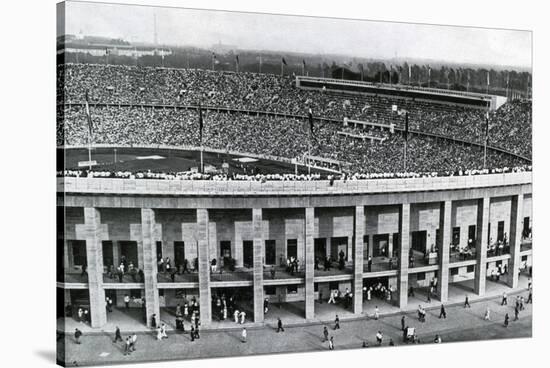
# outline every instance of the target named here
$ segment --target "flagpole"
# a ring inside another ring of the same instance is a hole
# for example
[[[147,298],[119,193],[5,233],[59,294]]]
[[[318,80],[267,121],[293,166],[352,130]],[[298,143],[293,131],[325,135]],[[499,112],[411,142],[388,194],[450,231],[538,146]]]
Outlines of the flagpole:
[[[200,145],[200,173],[202,174],[204,173],[204,169],[203,152],[204,151],[203,142],[202,132],[203,128],[203,124],[202,111],[201,104],[200,101],[198,106],[199,112],[199,125]]]
[[[203,152],[204,150],[202,142],[201,141],[200,157],[201,173],[202,174],[204,173],[204,169]]]
[[[487,107],[486,120],[486,133],[484,145],[484,157],[483,161],[484,169],[488,166],[486,165],[487,155],[487,148],[489,129],[489,107]]]
[[[89,171],[93,170],[92,169],[92,156],[91,152],[92,148],[92,122],[89,104],[89,98],[88,91],[86,91],[86,112],[88,124],[88,163]]]
[[[88,151],[88,157],[89,167],[89,171],[93,170],[92,169],[92,165],[91,158],[92,157],[91,153],[92,145],[91,141],[91,137],[89,138]]]
[[[407,158],[408,138],[408,111],[405,111],[405,138],[404,151],[403,164],[404,172],[408,171],[407,170]]]

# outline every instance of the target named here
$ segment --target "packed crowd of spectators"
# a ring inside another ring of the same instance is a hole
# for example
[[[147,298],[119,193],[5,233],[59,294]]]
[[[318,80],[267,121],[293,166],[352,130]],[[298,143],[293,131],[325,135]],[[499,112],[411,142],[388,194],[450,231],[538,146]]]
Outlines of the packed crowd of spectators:
[[[304,115],[307,106],[312,108],[315,116],[341,120],[345,116],[374,122],[393,123],[402,127],[405,119],[392,110],[393,105],[409,112],[410,129],[481,143],[485,140],[485,111],[481,109],[380,96],[352,95],[312,90],[296,89],[293,77],[268,74],[250,73],[216,72],[207,70],[158,68],[108,65],[66,64],[58,67],[58,98],[65,103],[82,103],[88,90],[92,103],[137,104],[195,105],[200,101],[205,106],[264,111]],[[520,101],[508,103],[496,112],[491,114],[489,134],[489,143],[515,153],[530,157],[531,153],[531,102]]]
[[[202,180],[225,181],[257,181],[261,182],[272,181],[304,181],[333,180],[349,181],[373,179],[394,179],[448,177],[453,176],[467,176],[502,173],[514,173],[532,171],[532,166],[524,165],[526,166],[476,170],[432,172],[400,172],[378,173],[360,173],[336,175],[332,174],[292,174],[288,173],[282,174],[258,174],[254,175],[238,174],[227,175],[225,174],[207,174],[195,172],[181,172],[173,173],[145,171],[132,172],[130,171],[115,171],[99,170],[95,171],[83,170],[64,170],[56,172],[58,177],[64,177],[138,179],[177,180]]]
[[[275,116],[254,116],[211,111],[203,113],[203,146],[215,149],[281,157],[292,159],[306,155],[339,161],[346,167],[348,172],[369,173],[395,172],[403,167],[404,137],[399,133],[391,135],[382,142],[357,139],[336,134],[342,127],[330,122],[316,122],[311,137],[307,121]],[[197,110],[155,109],[151,108],[104,106],[93,108],[93,142],[98,144],[200,146],[198,115]],[[422,172],[466,171],[483,167],[483,154],[479,148],[466,145],[445,143],[429,136],[410,136],[407,147],[407,171]],[[60,123],[58,143],[69,145],[85,145],[88,141],[88,130],[84,108],[80,106],[70,106],[65,108],[64,119]],[[511,167],[523,165],[522,160],[506,154],[490,151],[487,156],[487,167]]]
[[[380,96],[352,96],[321,91],[307,91],[296,88],[292,78],[268,74],[217,72],[203,70],[72,64],[67,64],[58,68],[59,92],[65,105],[58,112],[57,145],[80,145],[88,143],[88,127],[84,110],[85,92],[89,91],[93,124],[93,143],[133,145],[137,144],[187,146],[200,146],[197,110],[171,108],[172,105],[196,105],[199,99],[203,105],[304,115],[306,106],[310,106],[316,116],[343,120],[343,116],[388,124],[403,125],[404,117],[392,110],[393,104],[408,111],[411,129],[482,143],[485,138],[485,112],[478,109],[432,103],[424,101],[398,100]],[[338,131],[346,130],[341,123],[315,120],[312,137],[310,137],[308,120],[288,117],[219,112],[204,109],[203,145],[210,148],[296,159],[306,155],[339,161],[346,165],[348,172],[367,173],[391,173],[403,168],[404,135],[372,130],[353,133],[371,134],[385,138],[383,142],[338,135]],[[445,143],[435,138],[417,135],[409,137],[407,151],[407,171],[422,172],[451,172],[483,168],[483,154],[479,148],[466,145]],[[506,104],[490,116],[489,143],[529,157],[531,153],[531,102],[516,101]],[[513,167],[525,164],[524,160],[490,150],[487,156],[487,167]],[[153,109],[149,104],[167,106]]]

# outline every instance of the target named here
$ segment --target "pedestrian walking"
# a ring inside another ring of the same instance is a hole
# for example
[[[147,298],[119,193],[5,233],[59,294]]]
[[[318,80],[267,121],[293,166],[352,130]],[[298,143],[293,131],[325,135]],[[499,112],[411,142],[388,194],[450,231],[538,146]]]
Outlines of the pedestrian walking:
[[[383,333],[382,335],[381,331],[378,331],[376,335],[376,340],[379,347],[382,343],[383,337]]]
[[[485,312],[484,319],[485,320],[490,321],[490,311],[489,307],[487,307]]]
[[[374,317],[375,320],[378,320],[379,318],[379,310],[378,306],[375,306]]]
[[[195,339],[200,339],[199,326],[196,326],[194,331]]]
[[[130,349],[131,343],[131,337],[129,336],[125,339],[124,352],[124,356],[132,354],[131,353],[131,347]]]
[[[334,343],[333,336],[331,336],[329,342],[329,350],[334,350]]]
[[[404,314],[401,318],[401,330],[404,331],[405,329],[405,318]]]
[[[241,339],[242,343],[246,343],[247,341],[247,332],[246,328],[243,328],[241,334]]]
[[[137,339],[137,334],[134,332],[131,337],[131,347],[132,351],[136,351]]]
[[[128,294],[125,294],[124,299],[125,307],[128,311],[129,308],[130,298]]]
[[[515,316],[514,321],[517,321],[519,318],[519,306],[515,306],[514,311]]]
[[[156,328],[157,327],[156,314],[153,314],[151,317],[151,326],[152,328]]]
[[[324,342],[328,341],[329,331],[328,333],[328,329],[325,325],[323,328],[323,334],[324,338],[323,342]]]
[[[163,322],[161,325],[161,332],[162,338],[168,338],[168,336],[166,332],[166,326]]]
[[[524,310],[525,306],[524,308],[525,300],[523,296],[520,297],[519,307],[520,311]]]
[[[505,315],[504,323],[504,327],[506,327],[507,329],[509,322],[509,316],[507,312]]]
[[[191,327],[190,334],[191,342],[194,342],[195,338],[195,328],[192,324]]]
[[[471,308],[469,301],[469,298],[467,294],[465,297],[464,308]]]
[[[162,340],[162,333],[161,328],[159,325],[156,329],[156,338],[158,341]]]
[[[503,292],[502,297],[501,306],[506,305],[508,305],[507,300],[507,293],[505,292]]]
[[[528,297],[526,301],[526,304],[532,304],[532,291],[530,288],[529,292]]]
[[[435,338],[434,339],[434,343],[437,343],[438,344],[442,342],[441,338],[439,334],[436,334]]]
[[[78,328],[75,328],[75,330],[74,335],[76,344],[81,344],[80,337],[81,339],[82,333]]]
[[[114,343],[119,342],[117,341],[121,341],[122,342],[123,340],[121,336],[121,332],[118,326],[116,326],[115,334],[115,338],[113,342]]]
[[[340,322],[339,317],[340,316],[336,315],[335,322],[334,330],[339,329],[340,329]]]
[[[335,297],[336,291],[331,291],[330,293],[330,297],[327,303],[328,304],[332,304],[330,303],[336,304],[335,299]]]
[[[441,304],[439,319],[440,319],[443,317],[445,320],[447,316],[445,308],[443,304]]]
[[[283,324],[280,318],[278,318],[277,327],[277,331],[276,331],[277,333],[281,331],[284,332]]]

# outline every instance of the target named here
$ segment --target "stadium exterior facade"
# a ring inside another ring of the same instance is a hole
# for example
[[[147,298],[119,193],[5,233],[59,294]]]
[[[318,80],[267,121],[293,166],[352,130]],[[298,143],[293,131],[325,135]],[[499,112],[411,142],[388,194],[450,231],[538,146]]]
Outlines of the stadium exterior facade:
[[[485,294],[487,278],[497,264],[506,264],[510,275],[507,280],[509,288],[517,288],[519,273],[532,262],[532,249],[522,245],[522,232],[532,221],[532,178],[530,172],[517,173],[409,179],[389,179],[342,181],[204,181],[80,178],[57,178],[58,235],[58,262],[62,262],[66,275],[79,269],[75,249],[84,246],[88,277],[86,283],[66,277],[57,283],[58,291],[67,305],[75,291],[88,293],[92,327],[99,328],[107,323],[105,300],[107,290],[117,296],[116,305],[123,305],[122,296],[130,290],[137,290],[145,300],[145,313],[148,326],[153,314],[159,316],[161,308],[178,304],[177,290],[186,290],[186,296],[195,295],[199,301],[202,327],[211,327],[213,290],[219,288],[246,288],[253,292],[253,321],[264,324],[264,299],[304,303],[304,320],[315,319],[315,301],[321,292],[326,298],[332,288],[350,289],[353,294],[352,310],[357,316],[363,313],[363,284],[370,279],[384,279],[392,292],[390,302],[403,309],[408,305],[408,287],[424,287],[436,276],[438,300],[447,302],[450,283],[474,279],[474,294]],[[191,262],[198,257],[198,274],[183,281],[171,282],[160,277],[157,268],[158,253],[173,260],[183,256]],[[120,263],[121,249],[143,272],[143,283],[119,283],[106,277],[106,255],[116,264]],[[238,268],[248,268],[243,277],[216,278],[209,267],[213,258],[221,259],[230,253]],[[345,253],[346,267],[340,274],[326,274],[315,270],[315,257],[334,256]],[[269,276],[270,267],[283,262],[292,253],[303,265],[296,274],[275,278]],[[392,268],[367,270],[367,258],[385,256],[397,259]],[[475,256],[468,258],[453,257],[450,243],[462,245],[475,244]],[[509,250],[498,255],[487,252],[489,240],[503,237],[508,238]],[[415,251],[426,261],[411,266],[409,259]]]

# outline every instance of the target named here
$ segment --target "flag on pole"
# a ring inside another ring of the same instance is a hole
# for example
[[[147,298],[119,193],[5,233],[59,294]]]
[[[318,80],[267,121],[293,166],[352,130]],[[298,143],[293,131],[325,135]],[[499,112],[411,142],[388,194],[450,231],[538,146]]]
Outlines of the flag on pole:
[[[286,59],[285,61],[284,57],[282,57],[282,64],[286,66],[287,64]]]
[[[203,121],[201,104],[200,101],[198,105],[199,115],[199,136],[200,144],[202,147],[203,133]]]
[[[218,61],[217,58],[217,57],[215,53],[212,53],[212,60],[213,64],[217,64],[216,65],[220,63],[219,59]]]
[[[490,84],[490,74],[488,70],[487,72],[487,86],[491,85]]]
[[[87,119],[89,135],[89,141],[90,145],[92,141],[93,129],[93,124],[90,111],[89,104],[89,96],[88,91],[86,91],[85,100],[85,110]]]
[[[314,124],[312,112],[311,106],[308,110],[308,117],[310,129],[310,135],[313,136],[313,132]]]
[[[409,64],[408,72],[408,76],[409,82],[410,83],[411,78],[412,74],[411,65]]]
[[[405,116],[405,140],[408,141],[409,125],[408,114],[406,111]]]
[[[486,114],[486,118],[485,135],[485,144],[488,145],[489,139],[489,111],[487,111]]]
[[[235,56],[236,64],[236,71],[239,72],[239,56],[237,55]]]

